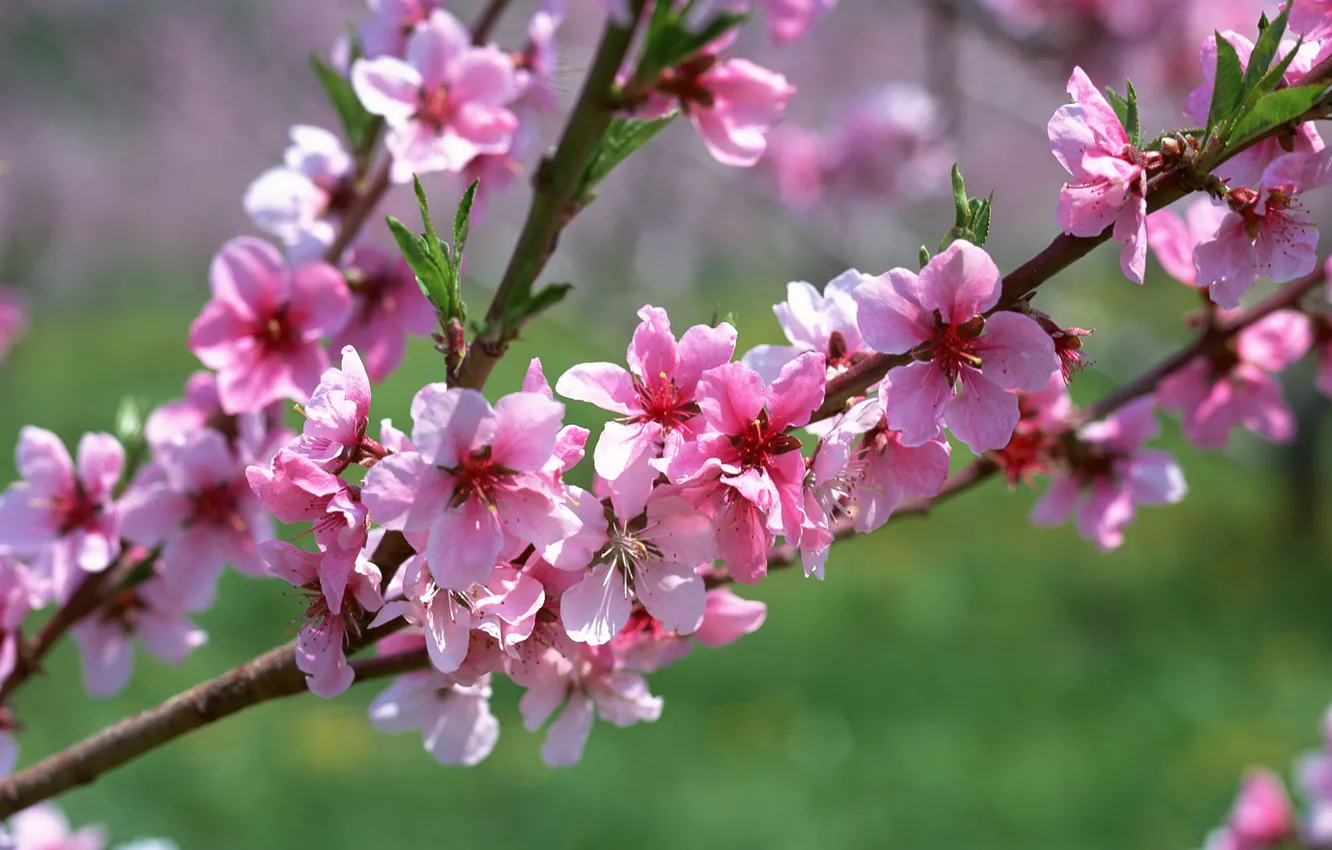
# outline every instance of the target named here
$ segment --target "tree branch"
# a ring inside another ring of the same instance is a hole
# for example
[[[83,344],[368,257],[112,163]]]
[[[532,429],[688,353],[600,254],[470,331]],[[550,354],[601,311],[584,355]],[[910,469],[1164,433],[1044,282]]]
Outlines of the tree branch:
[[[630,47],[645,2],[634,0],[632,22],[627,28],[608,22],[588,75],[554,154],[541,162],[534,177],[534,195],[522,231],[487,312],[484,331],[474,339],[460,370],[460,386],[478,388],[483,385],[517,329],[507,326],[507,316],[511,309],[531,294],[533,284],[555,250],[560,233],[572,217],[570,204],[579,178],[595,146],[611,122],[616,108],[611,91]]]

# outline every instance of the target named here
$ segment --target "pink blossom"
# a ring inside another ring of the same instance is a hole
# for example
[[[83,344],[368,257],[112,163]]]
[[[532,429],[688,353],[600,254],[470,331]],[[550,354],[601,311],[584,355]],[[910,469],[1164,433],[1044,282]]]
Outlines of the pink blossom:
[[[1332,0],[1292,0],[1288,23],[1291,31],[1302,36],[1305,42],[1322,41],[1332,35]]]
[[[619,726],[656,721],[660,716],[662,701],[650,693],[646,681],[639,675],[617,670],[610,647],[593,647],[556,639],[548,642],[530,641],[523,645],[522,661],[511,665],[510,674],[514,681],[527,689],[518,705],[528,731],[537,731],[557,710],[560,715],[550,724],[542,751],[542,759],[552,767],[570,766],[580,760],[596,712],[604,720]]]
[[[260,229],[275,236],[299,258],[312,258],[320,254],[335,238],[341,219],[354,196],[355,165],[336,135],[316,126],[297,125],[290,130],[291,145],[285,152],[283,166],[266,171],[249,186],[243,200],[245,210]]]
[[[214,258],[209,275],[213,296],[191,327],[190,347],[204,365],[218,371],[218,393],[223,410],[229,413],[255,412],[280,399],[305,401],[329,363],[320,338],[338,331],[346,322],[352,305],[345,281],[333,267],[321,262],[309,262],[290,270],[274,247],[248,236],[230,240]]]
[[[1160,433],[1151,398],[1131,403],[1109,419],[1084,426],[1077,433],[1077,449],[1066,456],[1067,472],[1055,478],[1031,512],[1031,522],[1039,526],[1063,524],[1076,509],[1076,523],[1080,534],[1107,552],[1123,543],[1123,530],[1134,518],[1137,504],[1152,505],[1173,504],[1183,499],[1188,491],[1180,469],[1167,452],[1142,450],[1143,443]]]
[[[149,446],[155,450],[179,439],[187,437],[202,428],[211,428],[224,434],[238,452],[254,459],[268,458],[292,437],[282,422],[286,407],[279,401],[257,412],[231,415],[223,411],[218,393],[216,377],[211,371],[197,371],[186,381],[184,397],[163,403],[151,413],[145,423],[144,434]]]
[[[23,480],[10,485],[0,497],[0,551],[32,559],[49,593],[45,598],[64,600],[73,589],[79,571],[94,573],[107,569],[120,552],[120,515],[112,500],[125,466],[124,450],[111,434],[87,433],[79,441],[76,464],[58,436],[44,429],[26,425],[21,431],[15,455],[17,469]]]
[[[574,534],[580,522],[563,501],[561,493],[539,474],[552,456],[565,407],[535,392],[507,394],[493,408],[479,392],[432,383],[417,393],[411,407],[414,423],[412,439],[417,451],[394,454],[377,463],[366,476],[362,498],[376,520],[385,527],[410,532],[429,532],[423,551],[440,588],[460,591],[488,580],[506,540],[543,547]]]
[[[890,370],[880,386],[888,429],[900,432],[903,443],[911,447],[937,438],[945,421],[955,436],[977,452],[1001,448],[1008,442],[1019,419],[1018,399],[1008,390],[1038,390],[1060,366],[1052,340],[1033,318],[1005,310],[984,317],[997,303],[1002,289],[998,270],[985,250],[958,240],[930,260],[919,275],[899,267],[878,278],[870,278],[854,291],[861,331],[871,349],[892,354],[912,353],[914,363]]]
[[[312,522],[315,539],[323,555],[320,566],[321,586],[332,613],[341,613],[342,591],[367,541],[367,511],[361,503],[357,489],[295,451],[283,448],[274,459],[270,468],[251,466],[246,469],[246,480],[264,507],[283,523]]]
[[[520,103],[536,109],[548,110],[556,107],[558,92],[555,76],[559,68],[559,54],[556,33],[563,21],[563,8],[550,8],[561,4],[548,4],[535,13],[529,22],[527,30],[528,39],[519,61],[516,77],[518,87],[521,92]]]
[[[723,586],[709,590],[703,623],[693,637],[702,645],[714,648],[730,644],[747,634],[752,633],[761,627],[766,618],[766,605],[762,602],[742,599]]]
[[[705,372],[698,385],[698,403],[707,428],[695,441],[682,447],[666,466],[667,477],[674,483],[689,485],[685,495],[711,515],[717,530],[718,553],[738,582],[755,583],[766,574],[768,550],[775,530],[780,530],[791,543],[799,543],[805,518],[802,491],[805,469],[799,441],[786,430],[805,425],[823,400],[827,369],[820,354],[806,352],[787,364],[774,382],[766,387],[760,376],[742,363],[729,363]]]
[[[209,606],[214,595],[216,581],[226,563],[250,575],[264,575],[264,566],[259,556],[258,543],[272,538],[272,521],[244,478],[245,461],[234,456],[220,432],[205,428],[155,450],[153,463],[146,467],[120,502],[124,538],[144,546],[162,546],[163,582],[193,610]]]
[[[804,351],[823,353],[830,377],[848,368],[856,354],[868,351],[857,324],[857,304],[851,292],[869,277],[851,269],[830,281],[822,294],[808,282],[790,282],[787,287],[787,299],[772,308],[791,346],[759,345],[747,352],[742,359],[745,364],[762,376],[765,381],[775,380],[782,367]]]
[[[712,522],[681,497],[656,490],[646,505],[646,524],[640,528],[634,517],[615,515],[608,524],[601,505],[591,494],[575,495],[584,524],[578,535],[545,550],[544,557],[554,566],[579,572],[582,581],[565,591],[560,600],[561,619],[570,639],[595,646],[609,643],[628,623],[635,597],[665,629],[682,635],[694,632],[702,622],[706,600],[705,586],[694,568],[713,559],[714,551]],[[588,540],[582,547],[573,545],[580,537]]]
[[[370,380],[376,383],[384,381],[403,361],[407,336],[427,336],[436,325],[434,312],[419,289],[412,271],[400,255],[369,244],[351,247],[341,267],[351,295],[350,318],[341,330],[331,335],[330,350],[341,350],[350,345],[361,354]]]
[[[1240,791],[1226,824],[1207,838],[1206,850],[1264,850],[1281,846],[1295,834],[1294,811],[1279,777],[1267,770],[1257,769],[1248,772],[1241,785]]]
[[[473,683],[461,682],[455,677],[431,670],[412,673],[398,677],[389,688],[379,694],[370,705],[369,714],[372,725],[381,732],[392,733],[421,731],[426,751],[442,764],[472,766],[484,760],[494,748],[499,736],[499,722],[490,710],[489,701],[492,694],[489,676],[484,676]]]
[[[1235,186],[1253,186],[1259,183],[1267,166],[1290,150],[1307,155],[1324,150],[1324,144],[1312,122],[1305,122],[1297,127],[1292,140],[1267,139],[1239,153],[1214,169],[1214,174]],[[1199,49],[1198,60],[1206,82],[1188,95],[1183,114],[1199,126],[1206,124],[1212,98],[1217,60],[1216,36],[1213,31]],[[1299,50],[1284,74],[1285,84],[1293,84],[1311,69],[1319,49],[1318,45],[1306,43]],[[1247,67],[1254,45],[1248,38],[1233,31],[1223,31],[1221,36],[1235,48],[1241,67]],[[1294,46],[1294,41],[1288,39],[1280,46],[1277,59],[1282,59]]]
[[[16,289],[9,287],[0,287],[0,362],[4,359],[14,344],[27,328],[27,315],[22,294]]]
[[[724,45],[714,45],[696,58],[664,72],[657,86],[657,91],[678,101],[681,109],[691,122],[711,155],[721,164],[738,167],[754,166],[764,156],[770,130],[780,120],[795,89],[783,75],[761,67],[746,59],[720,60],[717,51]],[[665,113],[665,102],[657,97],[648,108],[649,112]]]
[[[16,667],[20,636],[19,629],[32,608],[43,601],[42,594],[27,569],[16,560],[7,555],[0,554],[0,684],[7,680]],[[0,777],[9,772],[0,770]]]
[[[323,558],[319,553],[303,550],[282,541],[270,541],[262,545],[261,552],[270,573],[302,591],[309,604],[301,618],[306,621],[297,636],[296,659],[298,668],[305,673],[309,689],[318,696],[330,698],[344,692],[354,681],[354,672],[346,660],[344,648],[350,630],[355,630],[362,613],[377,611],[384,604],[380,592],[380,572],[376,566],[363,558],[358,559],[343,588],[345,599],[354,603],[344,605],[340,613],[334,614],[321,588],[320,568]]]
[[[888,429],[880,399],[868,399],[846,414],[849,421],[858,415],[866,418],[870,426],[864,433],[853,456],[857,468],[850,482],[851,496],[856,506],[856,531],[866,533],[881,527],[908,497],[927,498],[937,494],[947,478],[951,452],[948,442],[941,438],[927,441],[915,446],[906,444],[900,433]]]
[[[107,844],[104,830],[99,826],[86,827],[72,833],[67,820],[54,805],[42,803],[17,813],[10,821],[11,834],[14,850],[103,850]]]
[[[944,106],[927,89],[909,82],[893,81],[874,87],[856,95],[841,113],[825,140],[829,159],[825,175],[830,193],[879,204],[885,199],[919,199],[934,193],[947,184],[955,157]]]
[[[766,14],[769,34],[773,43],[780,46],[788,45],[804,37],[809,30],[820,17],[836,5],[837,0],[755,0]]]
[[[1073,414],[1073,406],[1067,390],[1067,382],[1061,372],[1052,373],[1045,388],[1034,392],[1019,393],[1020,420],[1010,441],[1003,449],[994,451],[990,455],[1004,473],[1010,488],[1021,482],[1031,485],[1036,475],[1049,475],[1053,456],[1060,447],[1059,441]]]
[[[293,447],[295,451],[326,471],[337,474],[364,457],[367,449],[373,457],[383,457],[382,446],[368,444],[366,436],[371,398],[370,382],[362,361],[353,347],[347,345],[342,351],[341,369],[331,368],[325,373],[302,411],[305,418],[302,434]]]
[[[1141,153],[1134,148],[1116,114],[1082,69],[1075,68],[1068,82],[1068,91],[1075,103],[1060,107],[1048,123],[1048,134],[1054,155],[1074,179],[1061,189],[1057,213],[1058,222],[1065,232],[1080,237],[1098,236],[1106,227],[1114,225],[1113,238],[1124,245],[1119,259],[1125,276],[1138,283],[1143,283],[1147,245],[1145,228],[1146,212],[1146,185],[1149,166],[1160,154]]]
[[[434,11],[443,8],[442,0],[366,0],[373,17],[362,22],[359,29],[364,55],[370,58],[381,56],[402,56],[406,51],[409,38],[418,25],[427,20]]]
[[[186,617],[190,610],[157,575],[136,587],[119,592],[110,602],[72,627],[72,635],[80,653],[86,692],[95,697],[108,697],[120,692],[129,681],[134,665],[134,637],[138,636],[146,652],[173,665],[181,664],[191,652],[206,642],[208,636]]]
[[[1221,223],[1227,216],[1227,208],[1205,196],[1192,202],[1182,218],[1172,209],[1161,209],[1149,215],[1147,221],[1148,242],[1164,270],[1175,279],[1189,286],[1197,286],[1197,272],[1194,253],[1199,244],[1214,238]]]
[[[612,363],[588,363],[573,367],[556,381],[556,390],[565,397],[587,402],[620,415],[619,419],[605,424],[593,454],[596,473],[611,483],[622,514],[633,516],[642,510],[657,472],[650,463],[659,457],[668,462],[702,427],[695,394],[703,372],[731,361],[737,333],[727,322],[713,328],[698,324],[686,330],[677,343],[665,310],[646,305],[638,313],[641,320],[626,354],[629,370]]]
[[[1292,153],[1273,160],[1264,171],[1258,190],[1232,189],[1229,193],[1230,212],[1225,215],[1213,236],[1197,245],[1194,255],[1200,286],[1207,286],[1212,300],[1223,307],[1235,308],[1258,276],[1267,276],[1274,282],[1285,282],[1310,273],[1317,262],[1317,229],[1297,199],[1300,192],[1327,182],[1327,157]]]
[[[444,9],[436,9],[414,30],[406,48],[406,61],[390,56],[358,60],[351,68],[351,82],[366,110],[384,118],[389,130],[385,143],[393,159],[391,176],[395,183],[411,182],[412,175],[438,171],[459,171],[478,154],[498,154],[507,151],[519,121],[507,107],[520,93],[513,59],[493,45],[473,47],[468,29]]]
[[[1274,376],[1300,359],[1312,346],[1312,326],[1308,316],[1291,310],[1281,310],[1246,328],[1224,346],[1208,355],[1196,359],[1183,369],[1160,382],[1156,397],[1162,409],[1181,411],[1185,436],[1198,448],[1220,448],[1226,446],[1231,428],[1242,426],[1272,442],[1286,442],[1295,436],[1295,419]]]
[[[817,205],[825,196],[825,174],[829,158],[828,145],[818,132],[787,122],[773,131],[768,138],[768,145],[762,162],[774,178],[780,198],[787,206],[797,210],[807,210]]]

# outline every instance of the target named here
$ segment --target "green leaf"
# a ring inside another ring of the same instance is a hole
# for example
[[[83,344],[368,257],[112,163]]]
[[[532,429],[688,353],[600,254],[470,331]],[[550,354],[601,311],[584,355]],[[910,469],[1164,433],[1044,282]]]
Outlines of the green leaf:
[[[1113,89],[1107,86],[1105,89],[1105,93],[1107,100],[1112,107],[1121,125],[1127,128],[1130,120],[1130,110],[1129,101]]]
[[[922,245],[919,250],[918,258],[919,262],[919,268],[922,269],[927,265],[931,258],[930,252],[926,246]]]
[[[527,321],[560,302],[574,286],[569,283],[558,283],[545,286],[530,296],[509,307],[504,315],[504,327],[512,333]]]
[[[1227,143],[1236,143],[1256,134],[1260,134],[1297,119],[1315,105],[1326,90],[1325,86],[1318,85],[1282,89],[1262,96],[1232,128],[1227,137]]]
[[[1290,4],[1286,4],[1277,18],[1265,26],[1260,22],[1261,32],[1250,56],[1243,78],[1243,83],[1246,94],[1255,88],[1266,73],[1278,51],[1281,39],[1285,35]],[[1267,20],[1264,14],[1263,21]]]
[[[967,227],[970,221],[970,207],[963,177],[956,162],[952,169],[951,176],[952,188],[955,207],[955,228],[961,229]]]
[[[1243,71],[1236,51],[1233,45],[1216,32],[1217,58],[1213,95],[1209,110],[1207,130],[1212,130],[1233,117],[1237,108],[1244,98]]]
[[[404,223],[392,216],[387,216],[386,221],[402,255],[414,272],[419,287],[422,293],[437,310],[447,315],[448,299],[448,290],[444,270],[440,268],[423,244],[420,236],[409,229]]]
[[[657,3],[648,29],[642,59],[636,76],[640,78],[654,78],[663,70],[677,66],[691,59],[706,47],[747,20],[748,14],[726,11],[717,13],[696,29],[690,26],[687,17],[694,4],[676,10],[670,3]]]
[[[1141,148],[1142,143],[1138,102],[1136,92],[1131,81],[1126,80],[1127,98],[1127,120],[1124,125],[1130,141],[1135,148]]]
[[[358,153],[368,148],[373,141],[380,119],[367,111],[359,101],[349,80],[333,68],[318,53],[311,53],[311,63],[315,74],[337,114],[352,151]]]
[[[144,426],[144,419],[141,405],[132,397],[126,396],[120,401],[115,416],[114,433],[119,442],[126,446],[139,443],[143,438]]]
[[[615,119],[597,142],[580,177],[573,197],[578,204],[590,203],[592,190],[615,168],[664,129],[679,113],[674,111],[667,115],[649,119]]]
[[[987,199],[972,199],[971,231],[975,238],[971,240],[978,246],[983,247],[988,238],[991,220],[991,212],[994,195],[992,191]]]
[[[460,265],[463,253],[470,229],[470,217],[479,183],[479,178],[471,183],[461,199],[455,216],[453,230],[453,260]]]

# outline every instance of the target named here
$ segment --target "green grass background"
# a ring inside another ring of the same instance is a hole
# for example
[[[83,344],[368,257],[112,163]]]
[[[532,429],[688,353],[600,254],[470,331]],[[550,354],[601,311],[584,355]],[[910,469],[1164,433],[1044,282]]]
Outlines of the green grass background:
[[[1332,696],[1332,585],[1327,540],[1294,537],[1288,521],[1291,505],[1268,453],[1248,439],[1236,455],[1181,454],[1194,494],[1180,506],[1145,510],[1119,553],[1104,557],[1069,529],[1035,530],[1025,520],[1033,496],[992,483],[920,520],[909,520],[836,549],[823,583],[784,572],[744,592],[769,603],[768,625],[728,649],[703,651],[651,678],[666,707],[660,722],[623,730],[598,724],[581,765],[554,772],[539,762],[539,737],[524,732],[516,714],[516,687],[500,682],[494,704],[503,729],[495,754],[474,769],[443,768],[424,754],[419,737],[376,734],[364,719],[364,706],[383,684],[369,683],[332,702],[306,695],[247,711],[133,763],[60,800],[74,823],[103,822],[118,841],[141,835],[171,836],[184,850],[401,847],[872,848],[1167,850],[1195,847],[1225,812],[1243,767],[1258,762],[1284,770],[1295,753],[1317,744],[1319,714]],[[173,397],[195,365],[183,344],[191,307],[165,302],[43,314],[0,372],[0,443],[8,447],[24,422],[49,426],[71,441],[83,430],[109,428],[118,399],[128,393],[155,403]],[[178,669],[142,656],[129,689],[113,699],[92,702],[81,693],[73,647],[63,645],[17,700],[25,765],[286,639],[299,606],[280,584],[227,575],[220,604],[199,618],[211,641]],[[494,393],[515,389],[527,357],[540,352],[552,378],[579,359],[620,359],[632,316],[581,319],[565,307],[535,326],[491,380]],[[373,415],[405,423],[413,390],[440,374],[436,356],[419,340],[405,368],[376,393]],[[750,289],[741,338],[746,347],[777,334],[761,293]],[[1109,382],[1091,372],[1077,386],[1088,398]],[[595,423],[594,411],[571,405],[571,418]],[[1178,309],[1152,321],[1173,327]],[[685,311],[676,323],[708,319]]]

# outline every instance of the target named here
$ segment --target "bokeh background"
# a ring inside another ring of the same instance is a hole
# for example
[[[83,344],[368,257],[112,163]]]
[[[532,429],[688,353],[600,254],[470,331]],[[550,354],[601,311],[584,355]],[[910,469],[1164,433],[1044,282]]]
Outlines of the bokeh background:
[[[667,707],[660,722],[623,730],[598,725],[580,766],[549,771],[516,716],[516,689],[501,682],[494,704],[504,730],[494,755],[472,770],[438,767],[413,736],[378,735],[363,716],[377,682],[328,703],[307,695],[260,707],[190,736],[60,800],[73,823],[104,822],[114,839],[167,835],[189,850],[427,846],[674,847],[1145,848],[1193,848],[1224,815],[1244,766],[1262,762],[1284,771],[1295,753],[1318,745],[1318,716],[1332,697],[1332,509],[1325,500],[1329,431],[1305,370],[1294,370],[1287,385],[1305,427],[1297,444],[1277,449],[1240,433],[1223,454],[1191,452],[1167,421],[1165,445],[1179,452],[1193,493],[1181,506],[1144,510],[1121,551],[1105,557],[1067,528],[1036,531],[1025,522],[1034,494],[994,482],[921,520],[911,519],[835,549],[824,583],[780,573],[746,593],[769,603],[768,624],[724,651],[702,651],[651,678]],[[333,123],[305,61],[365,11],[353,0],[5,0],[0,9],[0,282],[21,286],[31,307],[31,328],[0,366],[0,445],[12,445],[22,424],[42,424],[73,442],[82,431],[108,428],[123,397],[154,405],[175,396],[196,364],[185,346],[186,326],[207,296],[206,261],[227,237],[252,231],[239,202],[248,182],[279,159],[291,122]],[[1043,3],[1048,17],[1004,30],[973,20],[974,4],[844,0],[804,43],[776,51],[759,32],[746,33],[738,51],[786,74],[798,88],[789,123],[818,129],[888,82],[913,82],[940,97],[940,131],[927,152],[961,163],[973,192],[997,191],[991,250],[1008,270],[1054,235],[1053,200],[1062,177],[1043,135],[1074,60],[1119,86],[1126,68],[1145,95],[1148,127],[1174,125],[1181,96],[1200,80],[1192,52],[1211,26],[1252,25],[1261,3],[1139,3],[1127,24],[1092,2]],[[491,380],[491,394],[515,389],[528,357],[540,355],[552,377],[578,361],[621,358],[636,308],[646,301],[670,307],[678,327],[732,311],[745,347],[781,339],[769,308],[792,278],[821,283],[850,265],[871,272],[914,263],[916,245],[938,241],[952,215],[925,160],[902,159],[917,188],[888,198],[844,186],[807,210],[782,204],[771,164],[741,172],[713,166],[687,126],[677,126],[627,166],[569,231],[546,279],[575,281],[576,295],[532,327]],[[129,689],[108,701],[83,696],[73,647],[63,646],[16,701],[25,764],[285,640],[301,607],[282,584],[227,576],[219,605],[197,618],[211,640],[178,669],[143,657]],[[1090,401],[1188,339],[1179,317],[1197,302],[1153,265],[1141,290],[1121,278],[1108,248],[1043,289],[1038,304],[1065,323],[1098,328],[1087,347],[1098,363],[1074,382],[1075,398]],[[471,302],[481,306],[510,248],[529,195],[521,183],[493,198],[468,247]],[[404,422],[411,393],[442,374],[437,356],[418,339],[404,368],[376,392],[374,415]],[[600,17],[591,0],[573,0],[561,73],[572,98]],[[497,37],[515,47],[535,2],[516,0]],[[429,184],[439,206],[451,204],[459,187],[442,177]],[[570,420],[595,426],[596,411],[571,404]],[[466,21],[480,4],[461,0],[448,6]]]

